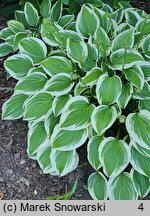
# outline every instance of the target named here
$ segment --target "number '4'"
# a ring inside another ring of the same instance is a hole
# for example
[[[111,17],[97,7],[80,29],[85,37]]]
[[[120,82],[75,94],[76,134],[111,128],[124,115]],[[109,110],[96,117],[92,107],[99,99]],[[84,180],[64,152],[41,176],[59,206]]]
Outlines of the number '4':
[[[138,208],[139,210],[143,211],[144,210],[144,206],[143,203],[141,203]]]

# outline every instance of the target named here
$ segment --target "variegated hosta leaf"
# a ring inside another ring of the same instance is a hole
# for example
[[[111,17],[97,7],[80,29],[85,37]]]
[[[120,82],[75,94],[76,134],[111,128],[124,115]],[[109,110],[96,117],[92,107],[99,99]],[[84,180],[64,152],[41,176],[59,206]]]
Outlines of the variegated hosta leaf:
[[[82,94],[87,88],[87,87],[84,83],[83,85],[83,81],[78,83],[77,83],[74,89],[74,96],[78,96]]]
[[[112,106],[116,109],[117,113],[117,118],[120,118],[121,114],[122,116],[122,111],[121,107],[117,104],[116,103]]]
[[[97,15],[100,22],[100,26],[106,31],[107,34],[109,32],[112,26],[112,20],[110,20],[109,16],[110,15],[106,13],[102,10],[98,8],[94,7],[94,10],[96,14]]]
[[[35,64],[39,64],[44,58],[45,60],[45,58],[47,54],[47,48],[44,42],[40,39],[33,37],[28,37],[30,38],[25,38],[21,40],[19,45],[19,49],[21,52],[21,53],[29,55],[32,59],[34,63]]]
[[[0,38],[4,40],[10,36],[14,35],[14,33],[7,27],[5,28],[3,28],[0,32]]]
[[[101,57],[105,57],[109,55],[110,51],[110,43],[109,36],[108,38],[106,31],[105,33],[104,29],[99,26],[97,30],[94,35],[94,44],[97,46],[100,57],[103,56]]]
[[[106,73],[102,75],[101,75],[97,83],[96,89],[96,93],[97,99],[100,105],[105,104],[105,105],[109,105],[115,103],[118,99],[121,93],[122,87],[122,83],[120,77],[116,75],[109,77]]]
[[[94,172],[96,173],[91,174],[88,179],[88,190],[91,196],[94,200],[107,200],[107,181],[105,177],[102,173],[98,172]]]
[[[40,167],[43,171],[43,173],[49,173],[53,171],[54,170],[52,166],[50,157],[51,151],[51,147],[49,146],[47,146],[43,148],[38,151],[37,150],[37,155],[36,157]]]
[[[86,73],[86,74],[82,79],[82,81],[85,85],[90,86],[91,86],[97,83],[98,79],[102,73],[102,72],[101,68],[97,67],[94,68],[90,71]]]
[[[110,200],[136,200],[138,197],[138,195],[134,187],[130,174],[129,174],[125,172],[122,173],[116,177],[110,179],[108,183],[108,187],[109,197]]]
[[[117,117],[117,111],[115,107],[114,106],[110,107],[105,105],[101,105],[101,106],[96,107],[93,112],[91,116],[91,121],[93,129],[100,135],[104,134],[105,131],[112,126],[115,121],[116,121]]]
[[[8,43],[1,43],[0,46],[0,57],[2,57],[6,56],[10,53],[13,52],[13,47]]]
[[[81,68],[86,71],[88,71],[93,70],[91,69],[97,66],[98,55],[98,51],[97,48],[93,45],[89,43],[87,43],[88,54],[87,58],[83,61],[81,59]]]
[[[42,0],[42,2],[40,6],[40,12],[44,18],[45,18],[49,17],[51,9],[51,1],[47,0]]]
[[[83,37],[82,39],[81,35],[79,35],[76,31],[70,30],[64,29],[66,30],[61,29],[58,34],[58,32],[55,33],[55,39],[59,46],[60,47],[63,49],[66,49],[67,41],[69,37],[71,41],[78,41],[82,42],[81,41],[83,42]]]
[[[145,110],[142,110],[138,112],[140,113],[133,113],[129,114],[126,120],[126,127],[128,132],[130,136],[133,140],[134,141],[141,146],[145,148],[150,150],[150,112]]]
[[[51,162],[53,167],[56,171],[57,172],[58,172],[60,176],[64,176],[75,169],[78,165],[79,159],[79,157],[75,150],[69,151],[64,151],[52,150],[50,157],[51,158]]]
[[[144,52],[146,57],[150,58],[150,35],[148,35],[144,40],[142,46],[142,48]]]
[[[50,58],[44,60],[41,64],[43,68],[46,72],[47,74],[51,76],[56,75],[60,73],[65,73],[69,74],[73,72],[73,67],[71,63],[67,58],[60,56],[53,56],[49,57]]]
[[[116,27],[116,22],[115,24],[115,35],[119,34],[126,30],[127,30],[128,25],[126,24],[128,23],[122,23],[117,26]]]
[[[16,34],[13,41],[13,50],[16,51],[18,49],[19,45],[19,44],[22,39],[27,37],[27,33],[25,32],[20,32]]]
[[[63,10],[62,6],[63,6],[61,1],[57,1],[53,6],[52,5],[51,12],[50,16],[51,15],[50,17],[53,22],[58,22],[62,14],[62,10]]]
[[[3,105],[2,110],[2,118],[5,119],[18,119],[22,117],[23,115],[23,106],[25,102],[28,97],[27,95],[23,94],[16,94],[12,95]]]
[[[36,9],[31,3],[27,2],[26,3],[24,9],[25,16],[26,20],[28,23],[30,25],[34,27],[36,27],[38,23],[39,19],[38,12]]]
[[[14,37],[16,37],[13,35],[8,37],[5,41],[6,43],[4,43],[4,44],[8,44],[11,45],[13,47]],[[3,44],[3,43],[2,44]]]
[[[62,95],[54,98],[52,106],[53,112],[56,117],[60,115],[61,114],[63,109],[67,102],[72,96],[70,95]]]
[[[124,83],[126,84],[122,84],[122,89],[121,94],[117,101],[117,104],[124,109],[125,109],[129,102],[132,97],[133,91],[133,86],[129,83]]]
[[[9,20],[11,21],[7,21],[9,22],[7,23],[9,28],[12,32],[16,34],[16,33],[21,32],[25,32],[25,28],[23,24],[20,22],[16,20]]]
[[[29,28],[29,25],[26,20],[24,11],[18,10],[16,10],[15,13],[15,19],[17,20],[23,24],[25,28]]]
[[[94,34],[97,29],[99,25],[99,20],[95,12],[89,7],[85,5],[83,5],[80,12],[79,13],[77,17],[76,26],[77,32],[82,35],[86,38],[88,38]]]
[[[88,136],[87,131],[87,129],[78,130],[74,131],[61,129],[59,125],[55,125],[57,126],[55,127],[51,138],[51,145],[53,149],[55,149],[63,151],[68,151],[73,150],[77,148],[78,148],[84,144]]]
[[[64,28],[70,24],[73,20],[74,19],[74,15],[65,15],[61,17],[59,21],[59,25]]]
[[[137,170],[132,169],[131,174],[131,179],[132,177],[133,184],[135,188],[135,189],[140,197],[141,198],[143,198],[149,193],[150,189],[150,182],[149,178],[143,175],[142,175],[136,171]]]
[[[138,151],[132,146],[131,147],[131,163],[134,169],[141,174],[147,176],[149,179],[150,177],[150,157],[148,157],[142,154]]]
[[[35,73],[29,75],[23,78],[19,81],[15,87],[16,90],[29,94],[31,94],[35,93],[40,90],[44,87],[47,81],[47,79],[46,75],[43,75],[45,74],[39,72],[35,72]]]
[[[136,65],[132,67],[123,71],[123,72],[125,75],[126,79],[130,81],[132,84],[134,86],[140,89],[141,90],[143,88],[145,79],[144,76],[143,72],[141,68],[138,66]]]
[[[90,123],[91,115],[94,109],[94,105],[89,103],[89,102],[85,97],[81,96],[78,96],[71,98],[66,104],[63,111],[61,116],[60,119],[60,127],[69,130],[79,130],[87,127]]]
[[[36,120],[40,118],[44,118],[44,117],[50,109],[52,105],[52,102],[53,98],[50,93],[46,92],[40,92],[35,94],[27,100],[25,104],[24,119],[30,121]]]
[[[42,67],[40,66],[36,67],[34,67],[29,70],[28,75],[38,72],[39,73],[47,74],[46,73]]]
[[[132,48],[134,44],[134,33],[133,29],[129,29],[129,30],[124,31],[115,37],[115,38],[112,43],[112,47],[111,48],[113,52],[119,49],[124,48],[129,49],[127,48]]]
[[[131,140],[130,145],[134,147],[138,152],[139,150],[139,154],[140,153],[147,157],[150,157],[150,150],[143,147],[135,142],[136,141]]]
[[[45,129],[49,139],[50,139],[52,134],[55,127],[59,122],[59,117],[55,117],[52,111],[53,110],[50,110],[45,119],[44,123]]]
[[[126,49],[128,50],[124,49],[120,49],[111,54],[110,58],[111,62],[111,67],[116,70],[120,70],[124,69],[122,68],[127,69],[138,63],[142,61],[144,61],[144,60],[141,54],[138,52],[134,50]]]
[[[139,101],[139,107],[138,105],[139,110],[148,110],[150,113],[150,99],[145,99],[147,100],[143,100]]]
[[[56,29],[57,30],[54,24],[49,18],[45,18],[44,20],[43,18],[43,22],[41,28],[41,36],[43,41],[47,44],[51,46],[58,46],[57,42],[56,42],[54,33],[56,33]]]
[[[28,137],[28,147],[27,151],[30,157],[31,158],[35,159],[36,157],[37,152],[38,148],[45,145],[48,141],[48,137],[44,126],[44,122],[42,121],[40,122],[38,122],[32,123],[30,127],[29,126]]]
[[[142,70],[146,81],[150,81],[150,62],[149,62],[143,61],[145,62],[140,63],[140,66]]]
[[[141,91],[139,90],[135,91],[133,95],[133,98],[136,99],[141,100],[150,99],[150,84],[149,86],[148,82],[145,82],[143,87]]]
[[[142,35],[145,35],[150,34],[150,20],[142,19],[142,20],[138,22],[136,26],[136,30],[137,32],[141,32]]]
[[[14,55],[8,58],[7,59],[4,63],[5,68],[10,75],[14,78],[18,80],[19,79],[26,76],[28,72],[33,66],[33,62],[31,58],[29,56],[21,54],[17,54],[15,55]]]
[[[88,55],[88,51],[86,43],[83,41],[71,40],[70,37],[67,41],[67,47],[66,45],[67,54],[76,62],[84,61],[87,57]]]
[[[130,158],[130,151],[128,145],[122,140],[118,140],[112,137],[110,137],[104,139],[101,144],[99,150],[100,161],[103,167],[104,174],[111,178],[116,176],[120,174],[127,166],[129,164]]]
[[[98,152],[99,146],[100,146],[102,141],[103,141],[103,137],[101,136],[94,136],[89,140],[88,145],[87,151],[88,153],[88,160],[92,167],[96,170],[97,170],[101,167],[101,163],[99,159],[99,150]]]
[[[51,95],[55,96],[59,96],[64,95],[70,92],[73,87],[74,83],[73,81],[72,83],[72,79],[70,75],[65,73],[61,73],[59,74],[58,74],[54,76],[49,80],[45,86],[45,90],[51,93]]]
[[[115,10],[112,14],[112,18],[118,23],[116,24],[120,24],[122,21],[124,17],[124,11],[122,9],[119,9]]]
[[[137,11],[131,10],[129,7],[129,9],[125,11],[125,15],[126,21],[129,25],[136,26],[136,25],[141,19],[141,17]]]
[[[110,4],[103,4],[103,7],[101,9],[107,13],[112,13],[113,12],[113,8],[112,10],[111,6],[108,5]]]

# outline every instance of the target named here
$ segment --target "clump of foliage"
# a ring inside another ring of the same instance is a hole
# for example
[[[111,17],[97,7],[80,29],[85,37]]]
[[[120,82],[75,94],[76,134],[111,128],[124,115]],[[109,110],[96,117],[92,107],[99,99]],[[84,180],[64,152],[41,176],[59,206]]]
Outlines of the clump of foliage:
[[[51,4],[50,0],[43,0],[38,11],[31,3],[27,2],[24,7],[24,11],[16,11],[16,20],[10,20],[7,27],[1,31],[0,37],[6,41],[0,45],[0,55],[4,56],[12,52],[16,52],[5,60],[4,65],[8,75],[18,80],[14,90],[14,94],[3,104],[3,119],[22,119],[28,122],[28,147],[27,151],[30,158],[37,160],[43,172],[58,176],[63,176],[72,171],[78,166],[79,160],[77,149],[83,145],[87,145],[87,159],[95,171],[88,178],[88,190],[93,199],[132,200],[145,197],[150,190],[150,82],[150,16],[143,11],[132,8],[124,8],[121,4],[117,10],[102,2],[100,6],[90,3],[83,4],[77,15],[70,14],[67,5],[63,5],[61,1]]]

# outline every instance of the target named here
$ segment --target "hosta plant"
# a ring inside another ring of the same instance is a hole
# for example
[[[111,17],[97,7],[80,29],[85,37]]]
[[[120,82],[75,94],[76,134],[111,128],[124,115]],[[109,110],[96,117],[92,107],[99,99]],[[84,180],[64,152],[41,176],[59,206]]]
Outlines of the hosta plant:
[[[52,4],[49,0],[43,0],[39,12],[28,1],[24,7],[24,11],[19,12],[16,20],[8,21],[8,27],[2,30],[0,34],[5,41],[0,48],[1,57],[15,50],[15,53],[7,58],[4,63],[5,68],[9,76],[17,80],[13,95],[4,104],[2,108],[4,120],[23,118],[24,121],[28,121],[28,146],[27,150],[29,157],[37,161],[44,173],[59,176],[64,176],[75,169],[79,164],[78,148],[84,145],[87,149],[87,158],[93,168],[93,172],[88,179],[88,189],[92,199],[131,200],[145,197],[150,190],[150,63],[150,16],[143,11],[132,8],[125,9],[120,6],[116,11],[108,5],[103,3],[99,6],[87,3],[82,5],[78,14],[68,14],[68,7],[59,0]]]

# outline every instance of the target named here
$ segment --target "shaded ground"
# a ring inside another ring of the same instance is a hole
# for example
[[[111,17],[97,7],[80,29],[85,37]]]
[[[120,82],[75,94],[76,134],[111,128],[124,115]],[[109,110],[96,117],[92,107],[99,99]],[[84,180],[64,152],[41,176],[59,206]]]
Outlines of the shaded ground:
[[[86,164],[86,148],[79,148],[80,164],[78,168],[73,172],[62,178],[43,174],[36,162],[37,161],[30,160],[27,155],[26,150],[27,145],[26,141],[27,133],[27,123],[20,120],[18,121],[0,121],[0,192],[4,193],[4,199],[43,199],[47,196],[61,195],[71,188],[75,180],[78,178],[78,187],[76,192],[72,199],[85,200],[91,199],[86,186],[88,177],[92,171],[91,167]],[[3,59],[0,59],[0,108],[2,105],[12,94],[15,81],[12,79],[7,80],[5,72],[2,65]],[[2,28],[5,22],[5,18],[0,19],[0,27]],[[144,4],[137,2],[139,1],[134,1],[138,7],[142,5],[142,9]],[[145,199],[150,199],[148,197]],[[0,114],[1,116],[1,109]]]
[[[139,0],[132,0],[132,3],[133,7],[136,7],[146,11],[148,13],[150,13],[150,1],[144,1],[146,2]]]

